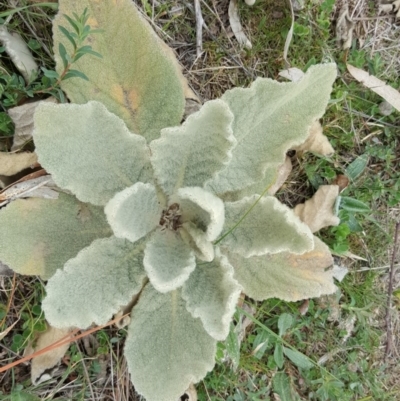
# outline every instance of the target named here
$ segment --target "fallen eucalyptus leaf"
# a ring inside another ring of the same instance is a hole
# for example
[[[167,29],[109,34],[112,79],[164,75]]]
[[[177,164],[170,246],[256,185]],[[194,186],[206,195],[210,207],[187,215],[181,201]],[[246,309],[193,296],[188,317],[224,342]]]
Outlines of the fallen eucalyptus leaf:
[[[326,136],[323,134],[323,130],[322,126],[318,120],[311,125],[308,137],[304,143],[294,149],[298,152],[302,152],[309,151],[322,155],[329,155],[334,153],[334,150]]]
[[[60,346],[56,346],[50,350],[32,359],[31,374],[31,379],[33,384],[36,385],[51,378],[51,375],[47,371],[57,365],[69,347],[69,342]],[[55,328],[49,325],[46,331],[38,335],[35,346],[28,346],[25,353],[26,356],[50,346],[68,335],[73,330],[70,328]]]
[[[298,204],[294,209],[294,213],[310,228],[313,233],[320,230],[322,228],[329,226],[335,226],[340,223],[340,219],[336,216],[334,214],[333,210],[336,199],[339,194],[339,187],[336,185],[321,185],[312,198],[301,204]]]
[[[13,141],[13,145],[11,149],[13,151],[19,150],[28,142],[32,140],[33,124],[33,116],[38,105],[43,102],[52,102],[56,103],[57,101],[53,96],[45,100],[36,101],[31,103],[27,103],[23,105],[14,107],[9,109],[8,113],[15,125],[15,131]]]
[[[230,25],[233,32],[239,44],[248,49],[252,49],[252,45],[250,41],[247,37],[243,30],[238,13],[238,9],[237,0],[230,0],[228,11]]]
[[[384,99],[394,107],[398,111],[400,111],[400,95],[399,91],[392,87],[388,85],[383,81],[363,70],[355,67],[347,63],[347,68],[351,75],[359,82],[376,93]]]
[[[25,169],[30,168],[35,165],[37,161],[37,157],[35,153],[30,153],[26,152],[20,153],[12,153],[0,152],[0,175],[11,176],[16,174]]]
[[[0,40],[3,44],[7,53],[10,57],[16,67],[20,72],[23,76],[26,82],[30,82],[29,81],[33,71],[35,72],[38,70],[38,66],[33,57],[28,47],[19,34],[16,33],[10,34],[4,25],[0,27]]]

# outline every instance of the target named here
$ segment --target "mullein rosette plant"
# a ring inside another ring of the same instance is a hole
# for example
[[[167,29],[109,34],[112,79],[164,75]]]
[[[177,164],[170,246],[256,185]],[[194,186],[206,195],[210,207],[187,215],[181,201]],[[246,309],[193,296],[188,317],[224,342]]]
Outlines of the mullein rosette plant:
[[[88,9],[90,27],[100,31],[87,37],[91,46],[102,58],[84,56],[73,67],[88,77],[88,81],[74,77],[61,83],[71,103],[60,104],[44,103],[36,110],[34,140],[40,163],[50,173],[61,190],[57,200],[34,198],[14,201],[0,212],[0,259],[21,274],[37,274],[48,280],[43,307],[46,318],[52,326],[86,328],[93,324],[103,325],[125,305],[134,300],[125,346],[125,354],[135,389],[149,401],[176,401],[192,382],[198,382],[213,368],[217,343],[227,337],[237,301],[242,292],[257,300],[275,297],[292,301],[334,292],[335,286],[327,265],[309,268],[302,266],[302,260],[330,255],[328,249],[292,211],[266,192],[274,182],[288,150],[304,142],[312,123],[323,115],[336,74],[336,66],[331,64],[312,66],[298,83],[285,83],[259,78],[247,89],[237,88],[226,92],[220,99],[208,101],[182,124],[185,101],[191,94],[172,53],[155,34],[130,1],[60,0],[60,13],[54,21],[55,48],[71,49],[71,40],[65,34],[63,14],[77,15]],[[57,69],[63,69],[63,61],[56,55]]]

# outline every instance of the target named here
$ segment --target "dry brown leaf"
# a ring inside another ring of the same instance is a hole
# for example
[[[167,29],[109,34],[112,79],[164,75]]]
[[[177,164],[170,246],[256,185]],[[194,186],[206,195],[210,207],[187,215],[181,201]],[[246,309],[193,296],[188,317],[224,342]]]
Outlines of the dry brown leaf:
[[[33,384],[36,385],[51,378],[51,375],[47,371],[57,365],[68,349],[69,343],[61,345],[54,348],[45,353],[33,358],[32,360],[31,373],[31,379]],[[28,346],[25,352],[25,356],[29,356],[29,355],[53,344],[65,337],[73,330],[69,328],[58,329],[48,325],[47,330],[38,336],[35,347]]]
[[[25,104],[20,106],[13,107],[8,110],[8,114],[13,121],[15,125],[15,132],[13,140],[13,145],[11,149],[13,151],[19,150],[28,142],[32,139],[33,125],[33,116],[38,105],[43,102],[52,102],[54,103],[58,101],[53,97],[48,98],[48,99]]]
[[[274,184],[268,189],[267,193],[270,195],[274,195],[282,186],[283,185],[290,174],[292,170],[292,165],[290,157],[286,157],[285,161],[280,167],[278,170],[276,180]]]
[[[353,35],[353,31],[355,27],[355,23],[351,19],[348,9],[348,4],[345,2],[343,2],[342,7],[339,12],[338,18],[336,22],[336,38],[339,45],[343,50],[347,50],[351,47]]]
[[[320,230],[322,228],[329,226],[335,226],[340,223],[340,219],[336,216],[334,214],[333,210],[336,199],[339,194],[339,187],[336,185],[321,185],[318,189],[314,196],[303,204],[299,204],[294,208],[294,212],[310,229],[313,233]]]
[[[345,189],[349,185],[350,181],[348,177],[344,175],[340,174],[333,180],[332,185],[338,185],[339,187],[339,192],[340,192]]]
[[[251,49],[252,45],[250,41],[247,37],[243,30],[240,20],[238,10],[237,0],[230,0],[228,11],[230,25],[233,32],[239,44],[246,48]]]
[[[305,142],[299,146],[294,149],[298,152],[302,152],[309,151],[322,155],[329,155],[335,152],[326,136],[323,134],[323,130],[322,126],[318,120],[311,125],[309,135]]]
[[[359,82],[376,93],[384,99],[394,107],[398,111],[400,111],[400,95],[399,91],[392,87],[388,85],[383,81],[363,70],[355,67],[347,63],[347,68],[351,75]]]
[[[16,174],[23,170],[28,168],[32,168],[37,162],[37,157],[35,153],[30,153],[26,152],[22,153],[12,153],[0,152],[0,175],[11,176]]]

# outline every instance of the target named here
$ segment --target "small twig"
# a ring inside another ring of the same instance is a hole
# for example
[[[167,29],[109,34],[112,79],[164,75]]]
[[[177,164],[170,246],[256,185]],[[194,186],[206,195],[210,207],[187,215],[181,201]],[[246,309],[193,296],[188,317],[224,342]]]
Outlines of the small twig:
[[[392,334],[392,329],[391,325],[390,312],[392,303],[393,285],[394,273],[395,269],[394,265],[397,254],[398,248],[398,240],[400,228],[400,220],[396,224],[395,229],[394,244],[390,267],[389,281],[388,290],[387,304],[385,320],[386,324],[387,341],[386,344],[384,360],[386,360],[393,347]]]
[[[202,43],[202,29],[204,21],[202,15],[201,11],[200,0],[194,0],[195,13],[196,21],[196,51],[197,57],[198,59],[201,55],[203,50]]]

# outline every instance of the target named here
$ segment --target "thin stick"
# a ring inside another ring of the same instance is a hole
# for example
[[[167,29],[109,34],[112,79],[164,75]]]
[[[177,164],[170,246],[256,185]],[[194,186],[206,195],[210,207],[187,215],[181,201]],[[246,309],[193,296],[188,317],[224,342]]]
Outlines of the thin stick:
[[[395,229],[394,244],[391,262],[390,266],[390,270],[388,290],[387,304],[385,320],[386,324],[387,339],[385,351],[384,362],[386,360],[393,347],[392,334],[392,329],[391,325],[390,312],[392,303],[393,285],[394,274],[395,268],[394,269],[395,260],[397,255],[398,247],[398,241],[400,226],[399,220],[396,224]]]
[[[201,11],[200,0],[194,0],[195,13],[196,21],[196,51],[197,57],[198,59],[201,55],[203,50],[202,43],[202,29],[204,21],[202,15]]]

